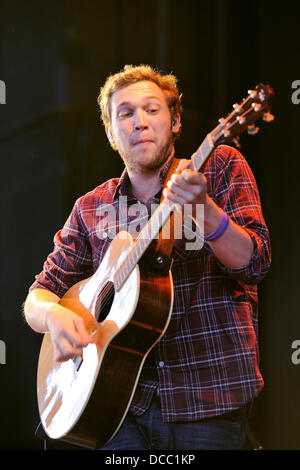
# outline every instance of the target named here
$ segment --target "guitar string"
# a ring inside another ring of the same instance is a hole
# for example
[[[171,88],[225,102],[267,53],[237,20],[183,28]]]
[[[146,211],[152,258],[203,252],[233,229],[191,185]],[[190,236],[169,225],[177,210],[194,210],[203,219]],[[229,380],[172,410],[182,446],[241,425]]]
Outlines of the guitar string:
[[[139,235],[135,241],[135,245],[131,249],[127,256],[123,261],[114,275],[115,282],[121,287],[121,285],[124,281],[129,273],[131,268],[136,264],[139,258],[147,246],[142,246],[143,240],[152,241],[154,237],[151,234],[151,224],[158,224],[158,228],[162,229],[176,206],[174,203],[167,201],[162,201],[166,205],[161,204],[152,218],[148,222]],[[192,158],[188,168],[195,168],[195,162]],[[134,253],[133,264],[131,264],[131,260],[128,258]],[[148,230],[146,238],[142,238],[142,235]],[[162,216],[163,222],[158,221]],[[157,231],[157,227],[154,227],[154,231]],[[125,277],[122,273],[122,269],[125,273]],[[148,229],[150,223],[150,232]],[[120,278],[116,281],[117,276]],[[201,144],[200,149],[201,149],[203,144]]]
[[[130,270],[136,262],[138,258],[145,248],[142,244],[144,241],[149,242],[151,239],[150,235],[151,231],[151,227],[149,228],[149,222],[152,223],[152,226],[159,222],[159,217],[165,217],[171,213],[172,209],[168,206],[170,213],[166,214],[163,213],[164,208],[160,209],[159,213],[155,215],[156,219],[150,220],[146,225],[135,241],[135,245],[131,249],[119,267],[114,274],[114,279],[119,276],[120,285],[124,280]],[[112,285],[107,284],[99,294],[105,295],[102,304],[100,305],[104,308],[111,299],[104,300],[112,289]],[[218,139],[226,126],[219,124],[210,134]],[[232,111],[226,118],[227,122],[226,121],[227,126],[226,129],[230,130],[235,123],[236,123],[236,119],[232,122],[229,120],[236,115],[236,111]],[[248,109],[238,116],[247,117],[247,113],[248,115],[252,110],[250,106]],[[243,107],[248,103],[246,102],[253,99],[249,96],[244,101],[242,105]],[[147,238],[142,238],[146,231]],[[190,163],[195,163],[192,159]],[[131,260],[131,259],[133,259],[133,264]]]
[[[242,101],[239,106],[244,109],[247,104],[248,108],[245,109],[247,110],[243,110],[243,113],[239,113],[239,116],[246,116],[250,113],[253,112],[253,107],[252,109],[250,105],[252,105],[256,103],[261,105],[260,109],[255,112],[261,116],[264,112],[268,111],[269,107],[268,101],[265,97],[264,103],[260,103],[254,99],[256,98],[254,97],[258,96],[259,92],[257,91],[255,96],[253,97],[252,98],[250,94],[244,101]],[[211,133],[212,135],[216,134],[217,135],[216,140],[218,140],[224,129],[230,130],[229,129],[235,124],[237,120],[235,118],[234,121],[227,127],[222,123],[219,124]],[[237,114],[235,110],[234,110],[226,117],[225,121],[227,121],[226,124]],[[249,105],[248,105],[248,101],[250,101]]]
[[[130,271],[135,265],[145,250],[154,239],[153,233],[158,233],[160,228],[164,226],[173,209],[174,209],[174,205],[164,201],[158,208],[156,212],[152,216],[136,239],[134,244],[131,248],[129,252],[115,273],[114,277],[115,282],[120,288]],[[130,256],[133,260],[133,263],[130,258]]]
[[[226,125],[220,125],[212,131],[212,134],[216,134],[214,137],[216,142],[221,137],[224,130],[226,130],[230,131],[235,124],[236,124],[237,120],[235,119],[234,121],[230,122],[231,121],[226,122]],[[250,106],[244,113],[239,115],[240,117],[244,117],[247,118],[247,115],[251,114],[253,111],[253,110]],[[263,110],[264,109],[260,109],[257,113],[261,114]],[[222,127],[221,128],[219,131],[218,127]],[[225,137],[223,133],[223,138],[224,136],[226,140],[226,135]]]
[[[130,272],[149,244],[154,239],[153,232],[155,233],[162,229],[176,206],[174,203],[163,201],[141,232],[135,241],[134,246],[132,246],[129,252],[114,274],[114,284],[120,288]],[[192,158],[188,168],[195,168],[195,162]],[[203,144],[201,144],[200,149],[201,149]]]
[[[160,221],[156,218],[169,216],[173,209],[168,206],[169,214],[163,214],[164,206],[153,220],[148,222],[142,231],[140,235],[136,238],[134,246],[130,250],[126,257],[114,274],[114,279],[119,276],[120,284],[124,281],[130,270],[136,262],[138,258],[143,252],[145,248],[142,244],[143,242],[152,240],[149,236],[151,232],[151,226],[149,232],[149,223],[153,225]],[[229,130],[234,126],[237,121],[235,117],[237,113],[234,109],[226,118],[226,124],[220,124],[211,131],[212,139],[218,140],[224,130],[224,129]],[[101,303],[101,307],[104,308],[111,299],[111,295],[107,295],[113,291],[111,284],[107,284],[99,294],[96,303],[97,304],[100,294],[105,296]],[[242,113],[237,114],[241,117],[245,117],[254,110],[250,106]],[[253,102],[253,99],[250,95],[239,105],[244,108],[248,105],[248,101]],[[141,237],[146,232],[148,236],[146,239]],[[195,162],[191,159],[191,163],[195,164]],[[235,119],[231,122],[229,121],[233,118]],[[133,263],[129,258],[133,259]]]
[[[144,232],[148,230],[147,236],[148,235],[150,236],[146,239],[141,238],[141,233],[135,241],[135,245],[132,247],[130,251],[117,270],[114,274],[114,278],[119,274],[121,282],[125,279],[128,274],[127,268],[130,272],[130,270],[136,262],[137,258],[139,257],[141,253],[144,248],[141,244],[145,239],[146,242],[151,239],[149,231],[147,228],[148,224],[143,229]],[[104,286],[102,290],[99,292],[98,297],[96,304],[96,306],[100,295],[104,295],[104,300],[100,303],[103,309],[110,301],[110,295],[107,299],[107,297],[114,283],[110,284]],[[157,220],[151,221],[152,225],[159,223],[158,217],[162,217],[165,218],[167,214],[163,213],[164,207],[159,214],[155,216]],[[122,273],[122,267],[125,274],[125,277]],[[170,211],[170,205],[168,202],[168,208]],[[124,263],[127,266],[124,269]],[[133,262],[130,259],[130,255]],[[156,228],[153,229],[156,231]],[[151,227],[150,230],[151,233]]]
[[[215,134],[220,135],[215,139],[217,140],[222,133],[225,128],[229,130],[236,121],[238,120],[234,119],[233,123],[232,121],[230,126],[226,127],[226,125],[230,123],[230,120],[236,116],[237,112],[234,110],[229,113],[225,119],[226,123],[221,123],[212,130],[211,133],[212,137]],[[240,116],[244,116],[250,109],[251,112],[251,108],[250,105],[254,102],[250,95],[239,105],[243,108],[246,108],[244,107],[248,105],[248,106],[241,114],[237,114]],[[250,101],[249,106],[248,101]]]

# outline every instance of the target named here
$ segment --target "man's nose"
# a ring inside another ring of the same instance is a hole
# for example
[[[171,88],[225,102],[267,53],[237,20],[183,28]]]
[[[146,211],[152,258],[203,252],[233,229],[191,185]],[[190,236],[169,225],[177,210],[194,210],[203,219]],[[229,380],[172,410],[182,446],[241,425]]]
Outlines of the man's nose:
[[[143,130],[147,128],[148,126],[147,117],[144,111],[137,111],[135,115],[134,126],[136,131],[137,130]]]

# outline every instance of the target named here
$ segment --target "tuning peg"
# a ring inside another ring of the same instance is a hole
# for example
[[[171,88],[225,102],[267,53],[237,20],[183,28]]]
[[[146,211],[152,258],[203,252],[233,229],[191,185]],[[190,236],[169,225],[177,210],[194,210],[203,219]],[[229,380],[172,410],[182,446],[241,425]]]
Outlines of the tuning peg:
[[[243,111],[243,107],[239,104],[234,104],[233,107],[236,113],[239,113]]]
[[[255,112],[261,111],[260,110],[262,106],[260,103],[255,103],[257,102],[253,103],[252,102],[252,106]]]
[[[236,147],[240,149],[241,147],[241,146],[240,142],[239,137],[235,137],[237,138],[233,139],[233,142]]]
[[[249,125],[247,129],[248,134],[250,135],[254,135],[258,133],[259,129],[259,128],[254,126],[254,124],[250,125]]]
[[[263,121],[267,122],[271,122],[275,119],[274,115],[273,115],[269,112],[265,112],[267,113],[264,113],[262,118],[263,120]]]
[[[227,129],[223,129],[222,133],[225,138],[226,138],[230,136],[230,131]]]
[[[238,115],[237,120],[241,126],[242,125],[245,123],[246,119],[244,116],[239,116]]]
[[[257,96],[257,91],[255,90],[248,90],[248,94],[249,94],[251,98],[255,98],[256,94]]]

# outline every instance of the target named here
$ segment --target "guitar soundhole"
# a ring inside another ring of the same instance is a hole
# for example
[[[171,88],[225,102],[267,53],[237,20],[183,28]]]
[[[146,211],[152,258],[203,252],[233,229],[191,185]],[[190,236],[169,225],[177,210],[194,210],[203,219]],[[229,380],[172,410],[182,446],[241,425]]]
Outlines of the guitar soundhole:
[[[114,288],[113,282],[109,281],[102,287],[102,288],[98,296],[95,307],[95,317],[98,322],[100,322],[104,321],[110,310],[113,302],[115,293]]]
[[[76,369],[78,372],[82,364],[83,360],[81,356],[77,356],[72,359],[76,368]]]

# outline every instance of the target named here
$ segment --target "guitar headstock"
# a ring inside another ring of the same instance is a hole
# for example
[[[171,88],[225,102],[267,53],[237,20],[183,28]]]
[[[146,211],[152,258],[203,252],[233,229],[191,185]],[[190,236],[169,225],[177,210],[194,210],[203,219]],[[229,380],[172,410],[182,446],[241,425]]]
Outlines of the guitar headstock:
[[[213,140],[214,146],[234,142],[238,147],[238,136],[247,129],[248,133],[251,135],[255,135],[259,129],[254,124],[260,117],[267,122],[273,121],[274,117],[270,112],[274,92],[271,86],[262,84],[258,84],[254,90],[249,90],[248,95],[241,103],[233,105],[234,110],[225,118],[219,119],[219,125],[210,133]]]

